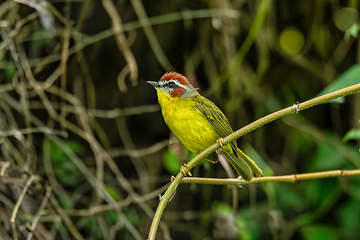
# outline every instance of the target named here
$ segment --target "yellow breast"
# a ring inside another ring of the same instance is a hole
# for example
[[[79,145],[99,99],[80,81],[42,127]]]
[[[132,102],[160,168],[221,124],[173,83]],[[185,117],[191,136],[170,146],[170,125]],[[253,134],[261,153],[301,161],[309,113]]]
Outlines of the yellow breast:
[[[158,96],[159,102],[162,108],[162,113],[165,121],[168,126],[177,139],[189,150],[197,154],[211,145],[215,143],[221,137],[213,128],[208,121],[195,107],[195,103],[192,98],[173,98],[168,94],[158,91]]]

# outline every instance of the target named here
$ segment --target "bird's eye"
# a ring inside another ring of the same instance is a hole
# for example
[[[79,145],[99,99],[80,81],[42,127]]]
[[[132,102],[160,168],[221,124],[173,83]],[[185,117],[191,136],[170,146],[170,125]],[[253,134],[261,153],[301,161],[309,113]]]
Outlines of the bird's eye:
[[[174,88],[175,87],[175,83],[173,82],[169,82],[168,87],[170,88]]]

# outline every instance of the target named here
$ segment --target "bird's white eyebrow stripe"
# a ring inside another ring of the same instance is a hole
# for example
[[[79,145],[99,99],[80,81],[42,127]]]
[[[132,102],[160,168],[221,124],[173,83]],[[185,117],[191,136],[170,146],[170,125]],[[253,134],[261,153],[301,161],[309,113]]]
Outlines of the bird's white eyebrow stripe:
[[[186,86],[185,85],[180,83],[177,79],[172,79],[168,81],[159,81],[159,83],[160,87],[161,87],[166,84],[169,84],[167,83],[172,82],[176,84],[176,86],[186,89]]]

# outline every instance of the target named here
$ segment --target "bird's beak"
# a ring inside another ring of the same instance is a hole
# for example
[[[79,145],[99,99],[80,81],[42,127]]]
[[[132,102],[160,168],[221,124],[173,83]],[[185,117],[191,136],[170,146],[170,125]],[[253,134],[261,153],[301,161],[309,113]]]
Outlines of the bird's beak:
[[[147,83],[148,83],[154,87],[154,88],[158,88],[159,86],[158,82],[156,81],[147,81]]]

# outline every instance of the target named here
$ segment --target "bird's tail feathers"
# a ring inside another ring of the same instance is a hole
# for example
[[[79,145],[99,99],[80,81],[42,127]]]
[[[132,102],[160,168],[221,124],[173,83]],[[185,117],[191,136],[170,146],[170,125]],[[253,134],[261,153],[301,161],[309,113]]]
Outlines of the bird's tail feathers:
[[[239,158],[237,157],[233,154],[225,153],[227,152],[222,152],[233,167],[236,171],[244,180],[249,181],[251,180],[253,176],[253,172],[251,168],[249,166],[246,161],[239,157]]]
[[[262,177],[263,175],[262,170],[257,166],[253,160],[244,153],[238,148],[237,150],[239,157],[243,159],[251,169],[255,177]]]

